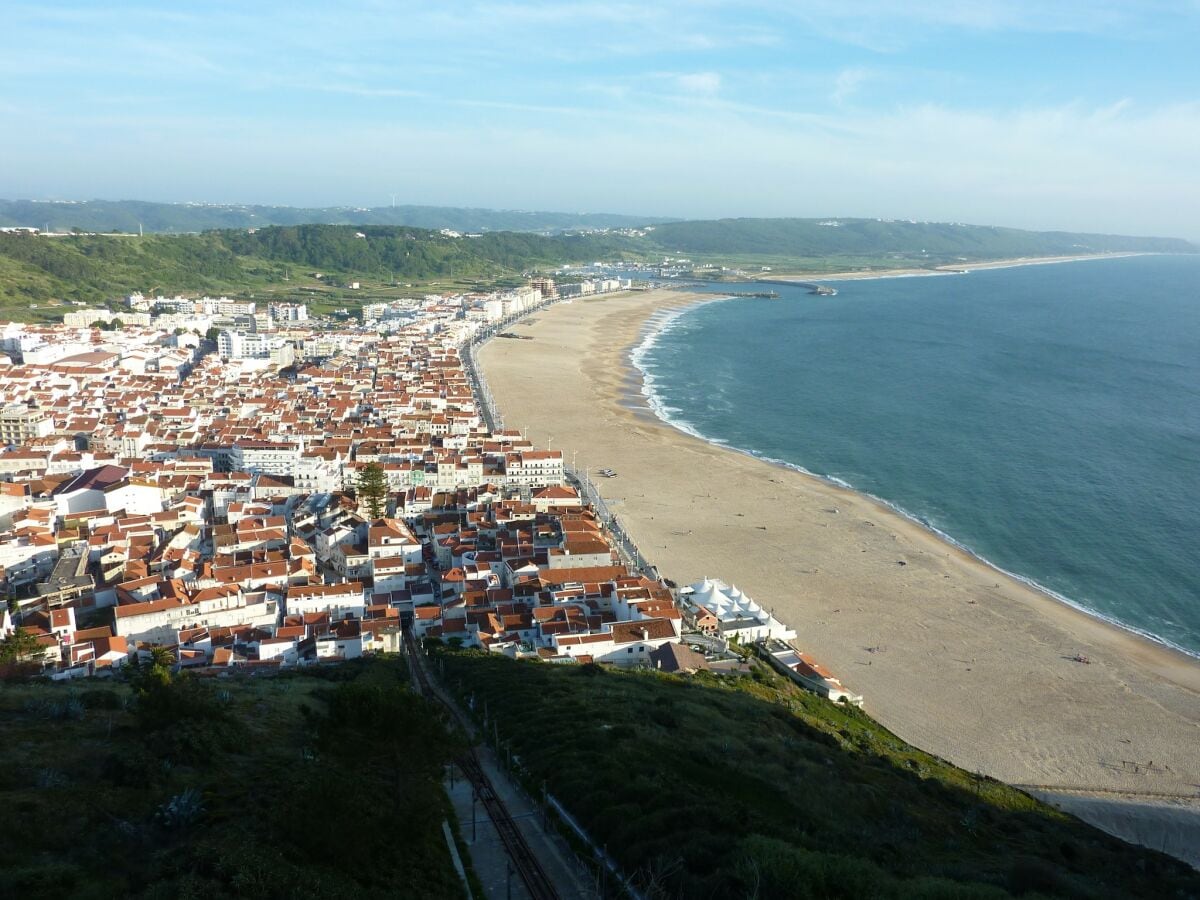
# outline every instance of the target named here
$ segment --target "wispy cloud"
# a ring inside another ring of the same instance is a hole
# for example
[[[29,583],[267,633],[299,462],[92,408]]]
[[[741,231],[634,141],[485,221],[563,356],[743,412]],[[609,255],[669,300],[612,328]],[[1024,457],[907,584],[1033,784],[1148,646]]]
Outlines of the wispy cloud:
[[[858,92],[861,85],[872,77],[872,72],[864,68],[857,67],[844,69],[838,73],[835,79],[834,89],[831,94],[831,100],[837,105],[841,105],[854,94]]]
[[[716,94],[721,89],[722,79],[718,73],[709,71],[676,75],[674,81],[677,87],[685,92],[706,95]]]
[[[75,0],[47,4],[5,4],[0,39],[0,125],[6,134],[37,134],[38,151],[0,144],[0,193],[42,183],[39,193],[108,193],[137,194],[157,183],[161,192],[310,203],[309,189],[345,203],[401,171],[422,173],[402,188],[433,202],[647,209],[687,214],[826,213],[966,218],[961,205],[985,219],[1082,225],[1087,218],[1151,217],[1155,205],[1180,219],[1200,202],[1193,173],[1200,137],[1194,87],[1176,73],[1191,70],[1200,8],[1194,0],[906,0],[665,0],[661,2],[517,0],[432,4],[406,0],[350,0],[334,5],[278,0],[239,4],[178,0],[163,11],[151,0],[105,5]],[[379,148],[351,173],[344,164],[346,144]],[[290,138],[301,120],[329,125],[299,142]],[[286,157],[287,167],[255,162]],[[698,199],[694,183],[713,185]]]

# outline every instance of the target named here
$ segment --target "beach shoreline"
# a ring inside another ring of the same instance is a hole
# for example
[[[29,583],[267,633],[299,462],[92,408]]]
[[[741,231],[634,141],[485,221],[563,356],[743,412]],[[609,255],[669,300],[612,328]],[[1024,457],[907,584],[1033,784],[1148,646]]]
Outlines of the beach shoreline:
[[[477,354],[481,371],[509,426],[527,427],[530,439],[562,449],[581,468],[612,467],[619,477],[599,480],[600,493],[660,573],[682,584],[712,575],[739,586],[798,632],[797,644],[828,666],[851,690],[864,694],[870,714],[905,740],[968,769],[1051,792],[1056,788],[1195,798],[1200,780],[1200,664],[1193,658],[1074,608],[1011,577],[874,499],[816,476],[690,435],[661,420],[647,404],[638,409],[641,375],[629,358],[654,317],[669,316],[714,297],[663,290],[592,298],[539,311],[521,328],[530,341],[489,342]]]
[[[656,314],[647,318],[637,340],[625,355],[626,364],[640,380],[639,395],[645,402],[637,403],[627,394],[623,399],[624,405],[634,413],[648,412],[665,425],[725,450],[746,455],[752,459],[798,473],[839,491],[848,491],[873,503],[882,511],[899,516],[944,543],[1001,576],[1018,582],[1052,601],[1179,656],[1183,662],[1200,664],[1200,654],[1178,646],[1166,639],[1105,615],[1050,589],[1030,578],[1003,568],[954,538],[893,503],[841,480],[813,472],[797,464],[765,456],[751,450],[732,445],[705,435],[688,424],[676,420],[660,406],[646,381],[647,374],[641,364],[640,355],[649,351],[670,322],[700,307],[717,302],[735,302],[741,298],[716,295],[701,295],[700,299],[683,306],[672,308],[669,316],[656,322]]]
[[[783,274],[766,278],[751,279],[753,283],[803,283],[808,282],[862,280],[909,277],[928,277],[961,274],[984,270],[1125,258],[1157,254],[1146,252],[1123,251],[1107,253],[1070,255],[1047,257],[1019,257],[977,262],[948,263],[931,268],[905,267],[892,269],[818,272],[810,274]]]

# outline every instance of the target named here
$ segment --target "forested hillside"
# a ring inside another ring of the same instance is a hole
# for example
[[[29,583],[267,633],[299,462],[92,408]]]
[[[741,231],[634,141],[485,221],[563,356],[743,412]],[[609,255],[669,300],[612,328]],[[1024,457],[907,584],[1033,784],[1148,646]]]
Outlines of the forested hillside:
[[[471,238],[449,237],[433,231],[404,227],[366,226],[358,228],[318,225],[291,227],[272,227],[253,231],[221,231],[218,236],[234,252],[242,256],[324,268],[337,271],[364,273],[390,271],[409,279],[462,272],[485,273],[501,270],[518,273],[540,265],[556,265],[597,255],[607,258],[634,252],[640,247],[634,239],[607,235],[541,236],[529,233],[497,232]]]
[[[202,204],[96,200],[72,202],[46,202],[23,200],[0,200],[0,226],[27,226],[69,233],[74,227],[84,231],[137,233],[140,226],[145,232],[186,233],[216,229],[308,224],[390,225],[434,229],[446,228],[463,232],[496,231],[558,232],[562,230],[637,227],[663,218],[597,213],[569,213],[410,205],[384,206],[372,208],[342,206],[317,208],[232,204]]]
[[[0,310],[7,316],[30,317],[30,303],[45,312],[45,303],[59,300],[97,303],[116,300],[134,291],[162,293],[226,292],[240,294],[280,287],[286,279],[312,269],[343,280],[422,281],[439,278],[518,279],[533,267],[554,267],[569,262],[637,255],[635,239],[611,235],[545,237],[528,233],[498,232],[474,238],[445,236],[438,232],[404,227],[304,225],[245,230],[212,231],[197,235],[110,236],[85,234],[51,238],[26,234],[0,233]]]
[[[940,258],[991,259],[1030,256],[1068,255],[1117,251],[1162,252],[1195,252],[1198,248],[1184,240],[1059,232],[1035,232],[1016,229],[941,223],[922,223],[868,219],[741,219],[667,223],[656,226],[651,237],[657,245],[685,253],[789,256],[796,257],[861,256],[900,254],[911,257],[923,254]]]
[[[133,291],[171,293],[225,292],[242,295],[264,290],[294,295],[300,286],[290,280],[311,270],[334,277],[318,285],[330,296],[329,284],[354,280],[379,284],[442,282],[444,291],[455,278],[471,287],[485,287],[501,279],[512,283],[534,270],[550,270],[565,264],[619,259],[652,262],[671,256],[751,268],[768,261],[777,273],[942,265],[955,262],[1122,251],[1145,252],[1195,252],[1200,249],[1182,240],[1024,231],[973,226],[838,219],[838,224],[798,219],[732,219],[720,221],[664,223],[638,235],[611,232],[541,235],[523,231],[497,231],[474,236],[457,236],[411,226],[310,224],[217,230],[187,235],[101,235],[84,233],[55,237],[0,232],[0,312],[11,317],[47,316],[46,304],[61,301],[102,302],[117,300]]]

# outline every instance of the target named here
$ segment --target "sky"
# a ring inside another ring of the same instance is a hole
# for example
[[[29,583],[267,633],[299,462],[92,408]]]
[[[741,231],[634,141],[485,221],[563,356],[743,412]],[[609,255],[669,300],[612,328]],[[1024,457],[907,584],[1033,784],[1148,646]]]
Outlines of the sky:
[[[709,218],[733,216],[863,216],[1200,238],[1200,0],[972,0],[854,0],[697,0],[693,2],[392,2],[381,0],[130,3],[0,1],[0,198],[131,199],[323,206],[401,203]]]

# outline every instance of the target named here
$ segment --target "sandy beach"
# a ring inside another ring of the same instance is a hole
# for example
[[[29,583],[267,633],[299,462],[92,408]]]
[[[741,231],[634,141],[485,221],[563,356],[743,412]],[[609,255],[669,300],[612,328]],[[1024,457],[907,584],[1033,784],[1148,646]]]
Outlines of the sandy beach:
[[[578,467],[611,467],[619,477],[599,480],[600,491],[645,554],[665,576],[685,585],[710,574],[735,584],[798,631],[797,642],[866,699],[866,711],[909,742],[962,766],[1016,784],[1092,791],[1121,803],[1121,816],[1084,815],[1098,823],[1137,815],[1133,805],[1200,796],[1200,662],[1076,611],[980,562],[880,504],[816,478],[702,441],[662,423],[645,407],[629,353],[656,315],[709,298],[666,290],[573,301],[546,309],[515,327],[532,341],[494,339],[479,351],[480,365],[508,427],[528,428],[530,438],[576,457]],[[1200,813],[1195,800],[1183,810]]]
[[[1045,257],[1026,257],[1010,258],[981,262],[966,262],[946,264],[930,268],[910,267],[874,270],[863,270],[810,274],[784,274],[756,280],[764,283],[777,282],[793,282],[859,280],[896,277],[948,275],[980,270],[1120,258],[1148,255],[1136,252],[1113,252],[1111,253],[1085,254]]]

